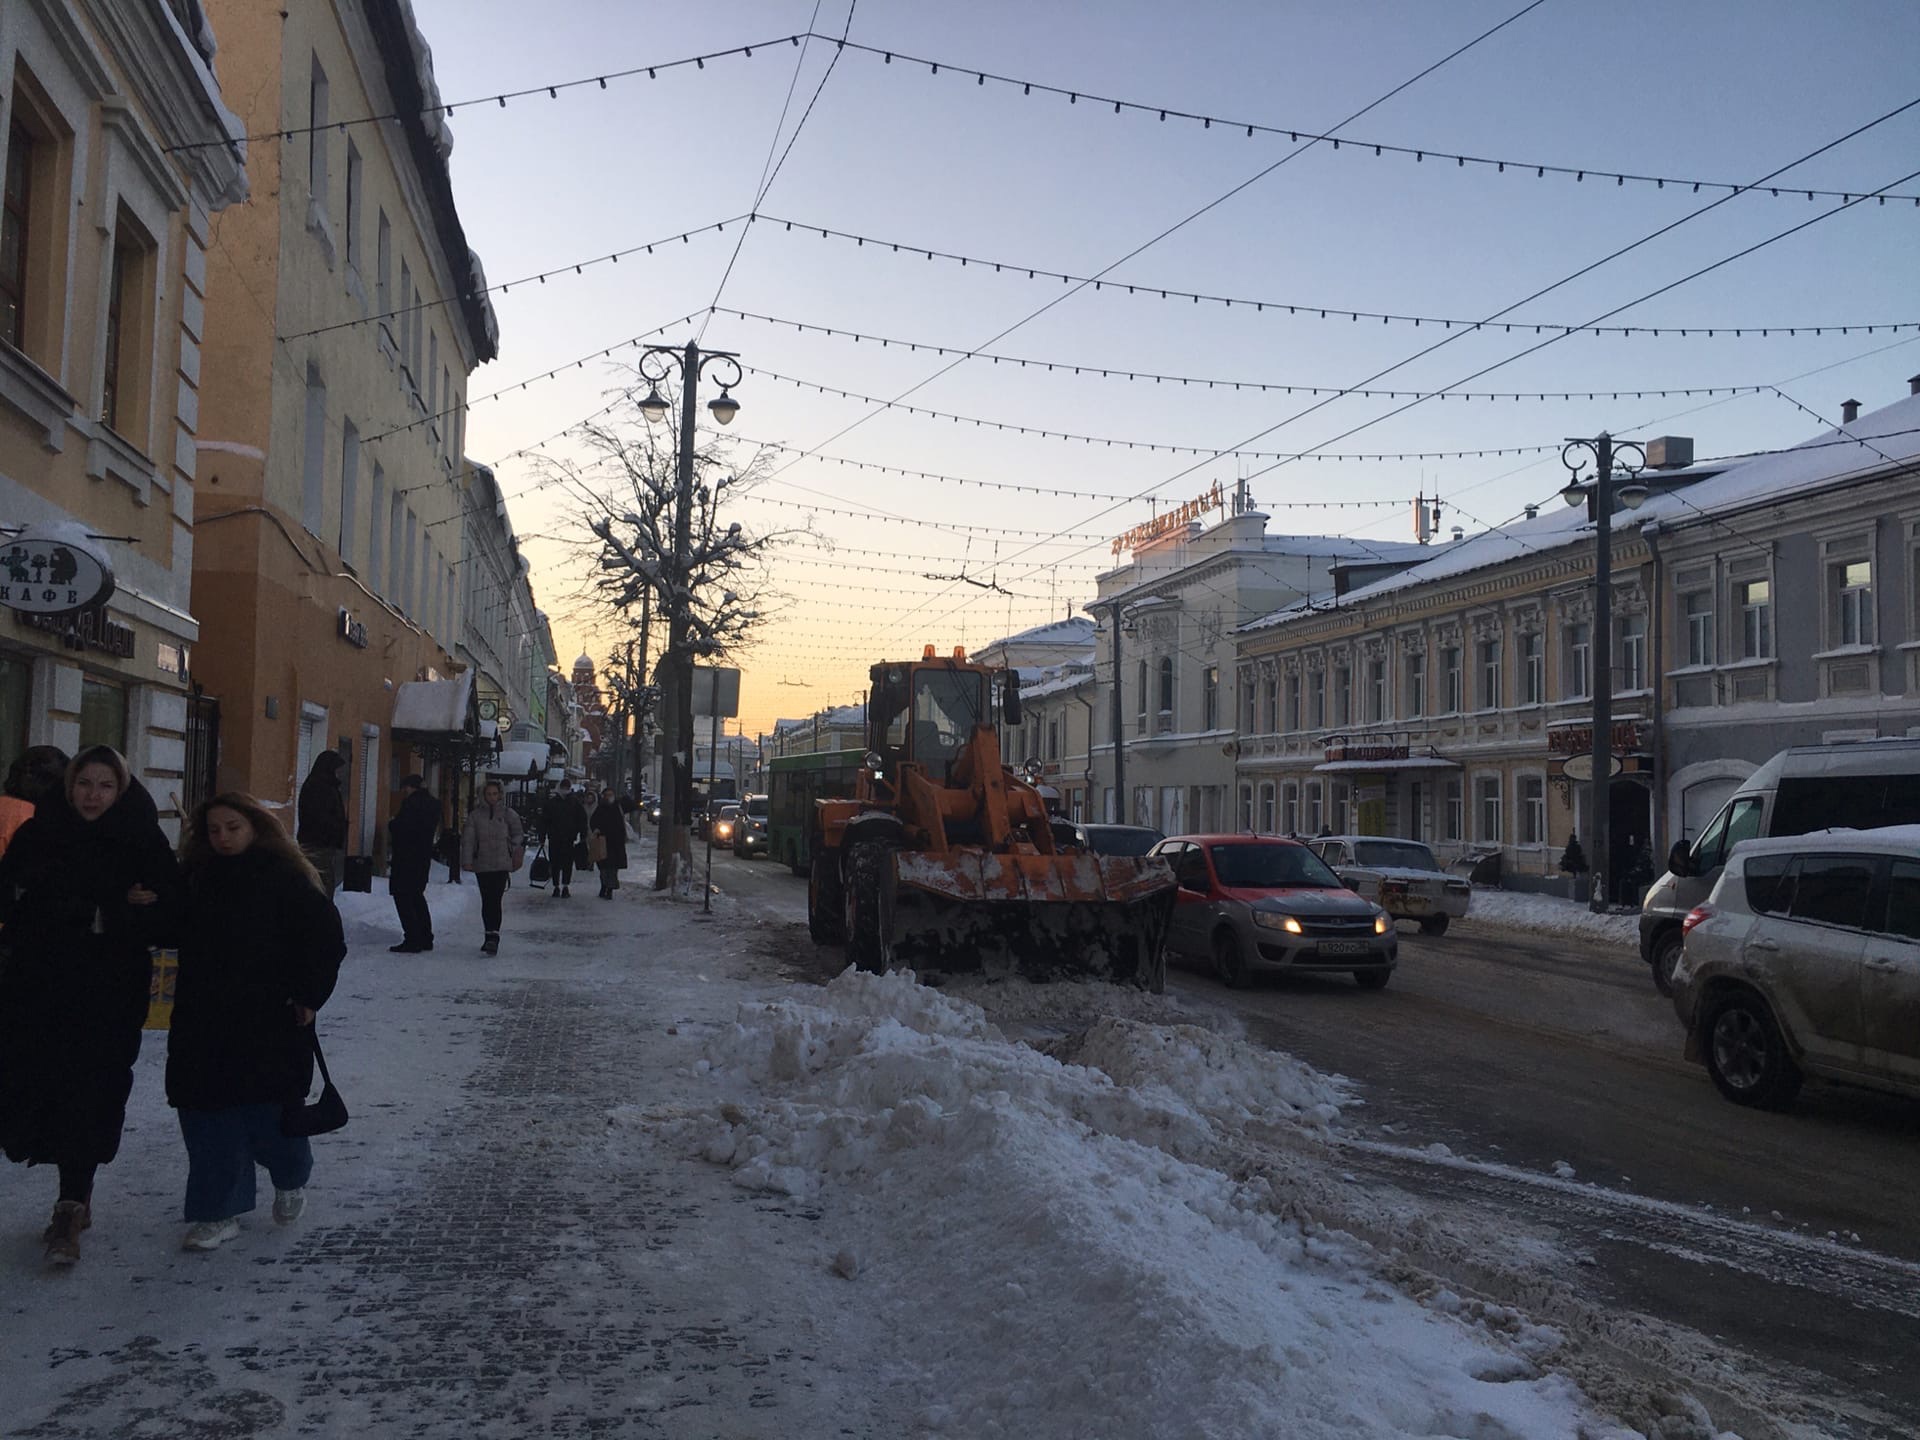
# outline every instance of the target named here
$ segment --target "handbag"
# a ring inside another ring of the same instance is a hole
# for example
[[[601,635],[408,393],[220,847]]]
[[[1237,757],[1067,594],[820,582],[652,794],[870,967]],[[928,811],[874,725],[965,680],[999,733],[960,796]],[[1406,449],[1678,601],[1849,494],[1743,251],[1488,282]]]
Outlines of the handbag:
[[[310,1026],[308,1030],[314,1055],[323,1081],[323,1088],[317,1100],[292,1102],[283,1107],[280,1127],[282,1135],[292,1138],[312,1137],[339,1130],[348,1124],[349,1114],[342,1096],[332,1081],[318,1041],[317,1032]]]
[[[596,865],[603,862],[607,859],[608,846],[607,836],[596,831],[588,839],[590,862]]]
[[[550,881],[551,867],[546,852],[546,843],[544,839],[529,869],[529,882],[535,885],[544,885]]]

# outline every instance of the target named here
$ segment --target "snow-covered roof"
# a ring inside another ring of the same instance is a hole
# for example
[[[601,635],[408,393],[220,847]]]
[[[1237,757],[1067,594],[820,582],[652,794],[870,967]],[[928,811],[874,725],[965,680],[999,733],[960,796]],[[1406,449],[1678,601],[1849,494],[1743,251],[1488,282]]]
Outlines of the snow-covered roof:
[[[863,727],[865,722],[864,706],[856,704],[826,708],[817,714],[796,718],[782,718],[774,722],[773,734],[778,735],[810,730],[817,722],[822,728],[841,727]]]
[[[1095,629],[1093,621],[1085,617],[1075,616],[1034,627],[1001,640],[997,644],[1006,646],[1036,644],[1058,644],[1091,643]]]
[[[1385,541],[1342,536],[1269,536],[1263,538],[1263,548],[1270,553],[1359,562],[1393,562],[1417,559],[1431,552],[1431,546],[1411,542]]]
[[[551,764],[549,747],[543,741],[508,742],[488,765],[487,775],[504,779],[522,779],[541,776]]]
[[[1021,694],[1023,701],[1043,699],[1084,687],[1094,680],[1094,672],[1090,665],[1068,665],[1044,668],[1032,683],[1027,680],[1026,672],[1022,672]]]
[[[1709,523],[1714,515],[1804,494],[1820,487],[1870,475],[1920,458],[1920,395],[1911,395],[1840,428],[1824,432],[1792,448],[1747,459],[1701,465],[1655,477],[1663,483],[1686,482],[1679,494],[1655,493],[1638,509],[1615,517],[1618,529],[1659,521],[1676,528]],[[1350,591],[1331,603],[1341,607],[1413,587],[1453,579],[1463,574],[1576,544],[1592,545],[1593,527],[1584,507],[1566,507],[1554,499],[1531,517],[1445,545],[1423,547],[1432,558],[1398,573]],[[1313,597],[1247,623],[1239,632],[1257,632],[1330,607],[1326,597]]]

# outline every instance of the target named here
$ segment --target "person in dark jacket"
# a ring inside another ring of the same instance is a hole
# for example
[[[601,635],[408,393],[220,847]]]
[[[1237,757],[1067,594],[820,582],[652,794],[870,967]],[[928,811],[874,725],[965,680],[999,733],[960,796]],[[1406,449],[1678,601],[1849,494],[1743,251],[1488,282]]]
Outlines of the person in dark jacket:
[[[605,850],[598,863],[601,882],[599,898],[610,899],[617,888],[619,872],[626,867],[626,832],[623,818],[612,789],[602,789],[599,804],[591,816],[591,831],[605,841]]]
[[[0,796],[0,852],[4,852],[12,837],[35,812],[36,808],[59,796],[64,789],[65,776],[71,758],[55,746],[44,745],[30,747],[14,760],[7,773],[3,792]]]
[[[296,840],[327,885],[329,895],[338,890],[343,877],[349,822],[341,775],[346,763],[338,751],[324,750],[315,760],[298,794]]]
[[[49,1262],[69,1265],[79,1258],[79,1234],[90,1226],[95,1171],[117,1155],[149,1000],[152,971],[149,947],[160,935],[162,915],[154,906],[177,890],[177,867],[151,798],[110,746],[83,749],[68,766],[64,789],[43,800],[0,858],[0,1116],[0,1148],[15,1162],[54,1164],[59,1174],[58,1202],[43,1238]]]
[[[438,799],[426,790],[423,776],[411,773],[401,781],[402,804],[389,822],[389,890],[404,932],[402,942],[389,948],[392,953],[417,953],[432,950],[434,939],[431,916],[425,895],[441,813]]]
[[[461,866],[474,875],[480,893],[483,936],[482,954],[497,955],[502,918],[502,896],[513,874],[518,872],[524,860],[524,833],[518,814],[505,802],[503,786],[497,781],[490,780],[483,786],[481,799],[472,807],[461,840]]]
[[[249,796],[227,792],[199,805],[189,821],[180,851],[185,886],[174,921],[180,963],[166,1066],[166,1099],[176,1108],[189,1159],[184,1211],[187,1250],[212,1250],[239,1233],[239,1218],[256,1204],[256,1166],[266,1167],[275,1187],[274,1219],[288,1224],[301,1215],[314,1162],[309,1139],[281,1134],[282,1112],[304,1101],[313,1081],[313,1019],[333,991],[346,949],[341,921],[321,877],[273,816]]]
[[[542,820],[550,862],[553,895],[570,898],[570,884],[575,862],[575,849],[590,829],[590,817],[578,794],[564,787],[550,798],[543,809]]]

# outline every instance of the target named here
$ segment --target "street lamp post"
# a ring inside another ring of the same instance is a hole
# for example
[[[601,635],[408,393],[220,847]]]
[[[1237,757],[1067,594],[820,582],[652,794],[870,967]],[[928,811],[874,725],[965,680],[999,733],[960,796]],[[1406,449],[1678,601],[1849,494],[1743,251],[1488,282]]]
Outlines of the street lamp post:
[[[1589,810],[1590,910],[1602,913],[1608,904],[1612,879],[1609,847],[1611,783],[1615,762],[1612,729],[1612,650],[1611,515],[1616,501],[1628,509],[1637,509],[1647,496],[1647,487],[1636,479],[1645,464],[1645,453],[1635,441],[1620,442],[1603,431],[1598,437],[1569,439],[1563,447],[1562,462],[1574,475],[1560,495],[1570,507],[1585,502],[1595,525],[1596,545],[1593,628],[1591,638],[1592,741]],[[1592,484],[1583,483],[1581,453],[1591,456],[1595,467]],[[1616,481],[1616,470],[1624,473],[1624,480]]]
[[[690,824],[693,758],[692,677],[693,654],[689,642],[691,595],[690,555],[698,380],[707,366],[719,362],[732,368],[732,380],[721,380],[721,394],[707,406],[717,423],[729,425],[740,407],[728,392],[743,376],[736,356],[729,352],[703,351],[692,340],[682,349],[649,345],[641,356],[638,369],[651,388],[639,407],[648,423],[664,423],[670,408],[657,387],[677,368],[681,379],[681,422],[678,436],[673,558],[666,577],[671,602],[665,672],[674,690],[664,711],[670,727],[666,751],[671,758],[671,784],[664,776],[655,890],[671,885],[676,860],[683,855],[690,861]]]

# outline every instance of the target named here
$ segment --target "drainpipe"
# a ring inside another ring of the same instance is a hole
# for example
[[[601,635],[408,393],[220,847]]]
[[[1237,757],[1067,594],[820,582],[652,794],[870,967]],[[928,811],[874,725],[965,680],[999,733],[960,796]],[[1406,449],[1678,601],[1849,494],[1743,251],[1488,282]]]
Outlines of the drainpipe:
[[[1649,521],[1641,527],[1641,534],[1648,546],[1652,567],[1649,626],[1652,632],[1652,664],[1653,696],[1651,738],[1654,788],[1652,811],[1652,851],[1656,872],[1664,868],[1661,857],[1667,853],[1667,776],[1668,758],[1664,732],[1665,690],[1664,564],[1659,548],[1662,527],[1659,521]]]
[[[1098,818],[1094,772],[1094,740],[1096,711],[1093,701],[1084,693],[1079,693],[1075,696],[1086,709],[1088,717],[1088,728],[1085,777],[1087,799],[1086,803],[1087,823],[1095,823]]]

